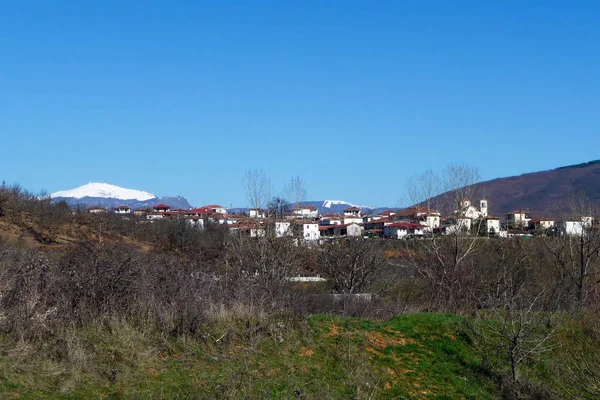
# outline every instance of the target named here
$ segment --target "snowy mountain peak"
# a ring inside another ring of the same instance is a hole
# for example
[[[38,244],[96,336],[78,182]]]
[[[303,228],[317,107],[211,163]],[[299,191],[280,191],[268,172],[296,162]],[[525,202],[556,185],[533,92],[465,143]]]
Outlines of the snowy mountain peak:
[[[331,208],[333,204],[334,205],[344,205],[349,207],[366,208],[374,208],[372,207],[361,205],[356,205],[345,201],[339,200],[325,200],[323,203],[322,207],[327,208]]]
[[[56,192],[51,194],[52,198],[60,197],[75,198],[93,197],[118,199],[123,200],[136,200],[143,201],[156,198],[156,196],[148,192],[124,188],[114,185],[106,183],[91,182],[87,184],[70,190]]]

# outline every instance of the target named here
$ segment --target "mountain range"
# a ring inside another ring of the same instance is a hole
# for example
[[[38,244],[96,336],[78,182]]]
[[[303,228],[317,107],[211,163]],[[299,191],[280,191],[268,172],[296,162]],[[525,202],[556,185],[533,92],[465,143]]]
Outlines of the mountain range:
[[[582,201],[596,207],[600,207],[600,159],[590,162],[520,175],[495,179],[479,183],[474,186],[474,202],[485,196],[489,202],[489,209],[491,214],[501,217],[508,212],[517,209],[529,210],[536,216],[557,217],[562,213],[569,212],[572,205]],[[174,208],[191,209],[191,205],[184,197],[178,196],[158,197],[151,193],[139,190],[127,189],[105,183],[91,183],[71,190],[61,191],[51,194],[53,201],[64,201],[73,206],[79,205],[86,206],[98,205],[111,208],[120,205],[127,205],[133,208],[147,208],[163,202]],[[365,211],[378,213],[386,207],[374,207],[354,204],[340,200],[320,200],[318,201],[304,201],[299,204],[315,206],[321,214],[330,213],[341,213],[345,208],[355,206]],[[238,212],[248,210],[244,208],[234,208],[229,212]]]
[[[148,192],[137,190],[124,188],[114,185],[106,183],[90,182],[91,183],[70,190],[55,192],[50,195],[53,201],[64,201],[73,207],[80,206],[86,207],[93,206],[102,206],[110,209],[122,205],[127,205],[133,209],[140,208],[151,208],[155,205],[162,203],[167,204],[173,208],[191,209],[190,203],[183,196],[174,196],[158,197]]]

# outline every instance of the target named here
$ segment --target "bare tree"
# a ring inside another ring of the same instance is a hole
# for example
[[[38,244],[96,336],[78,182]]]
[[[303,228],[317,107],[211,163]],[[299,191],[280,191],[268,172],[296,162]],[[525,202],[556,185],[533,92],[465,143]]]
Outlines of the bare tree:
[[[550,253],[554,262],[554,266],[558,269],[566,286],[570,283],[574,288],[574,298],[570,308],[575,311],[583,311],[592,288],[592,284],[597,282],[600,275],[600,230],[595,220],[595,215],[591,206],[580,198],[579,200],[571,199],[571,212],[562,217],[563,221],[571,221],[575,228],[572,232],[568,232],[563,229],[558,237],[546,237],[543,242]]]
[[[307,193],[306,188],[306,181],[299,176],[295,176],[297,177],[292,178],[290,182],[284,186],[284,191],[285,195],[288,199],[293,209],[297,208],[300,202],[306,200]]]
[[[270,181],[263,170],[253,169],[255,170],[247,170],[244,177],[244,184],[247,200],[251,208],[262,209],[266,207],[267,202],[271,197],[271,186]]]
[[[488,259],[487,267],[481,272],[481,278],[484,283],[477,295],[479,306],[476,314],[480,319],[475,325],[475,331],[485,352],[499,356],[509,367],[513,393],[518,396],[519,392],[520,366],[524,361],[552,348],[548,341],[554,333],[555,328],[548,328],[550,315],[547,302],[548,294],[542,283],[544,278],[540,275],[545,269],[533,267],[535,253],[528,242],[518,239],[491,242],[485,257]]]
[[[448,167],[440,177],[429,171],[422,176],[408,182],[407,189],[408,195],[420,200],[418,204],[427,204],[427,215],[431,214],[433,204],[441,210],[450,210],[451,216],[456,221],[454,225],[447,226],[445,235],[437,235],[434,230],[429,238],[415,245],[416,247],[407,253],[407,260],[429,284],[432,290],[430,300],[429,308],[447,310],[457,310],[465,307],[459,302],[464,302],[470,290],[469,281],[472,277],[472,256],[476,251],[481,242],[476,236],[483,221],[481,218],[474,221],[465,215],[465,200],[474,195],[474,188],[478,181],[480,176],[477,168],[464,164],[459,164]],[[430,196],[442,187],[445,193],[434,198]]]
[[[368,286],[382,269],[387,265],[388,261],[386,256],[382,249],[376,247],[378,243],[368,240],[360,239],[358,240],[342,240],[328,243],[323,246],[319,254],[319,266],[333,289],[344,294],[353,294],[359,292]]]

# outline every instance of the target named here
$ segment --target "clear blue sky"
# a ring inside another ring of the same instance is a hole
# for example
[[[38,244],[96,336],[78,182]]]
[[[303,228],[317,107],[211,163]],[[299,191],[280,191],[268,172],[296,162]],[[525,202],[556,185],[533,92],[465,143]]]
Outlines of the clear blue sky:
[[[8,1],[0,5],[0,178],[35,192],[65,190],[96,180],[162,195],[183,195],[194,205],[213,203],[238,206],[246,205],[242,179],[247,169],[263,169],[277,191],[294,175],[306,179],[309,200],[341,199],[360,204],[394,206],[403,196],[404,179],[429,169],[440,170],[450,163],[466,162],[479,167],[484,180],[600,159],[600,2],[596,1],[316,1],[56,1]]]

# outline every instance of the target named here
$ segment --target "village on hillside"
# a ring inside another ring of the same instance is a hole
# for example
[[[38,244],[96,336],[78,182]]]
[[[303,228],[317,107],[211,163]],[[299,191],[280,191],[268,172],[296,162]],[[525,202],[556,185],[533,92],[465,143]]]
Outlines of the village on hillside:
[[[439,211],[421,206],[398,210],[391,209],[374,214],[365,213],[360,208],[352,206],[345,209],[342,214],[334,213],[320,214],[317,207],[308,205],[297,205],[289,210],[282,212],[266,209],[252,208],[241,214],[230,214],[225,207],[215,204],[189,209],[172,209],[168,204],[158,204],[150,209],[133,209],[125,204],[111,210],[117,215],[137,215],[143,223],[166,219],[181,219],[202,230],[207,223],[224,224],[233,233],[238,233],[253,237],[272,235],[279,237],[295,237],[307,242],[346,237],[369,237],[391,239],[423,238],[438,235],[462,234],[466,236],[495,237],[507,238],[519,236],[546,235],[584,235],[586,230],[599,227],[592,216],[584,215],[560,221],[542,217],[533,218],[529,210],[517,210],[507,213],[503,220],[488,213],[488,200],[480,199],[478,208],[467,197],[460,202],[459,209],[443,218]],[[90,213],[108,213],[109,209],[97,205],[86,209]]]

